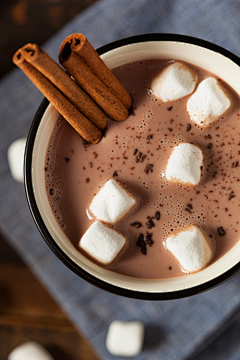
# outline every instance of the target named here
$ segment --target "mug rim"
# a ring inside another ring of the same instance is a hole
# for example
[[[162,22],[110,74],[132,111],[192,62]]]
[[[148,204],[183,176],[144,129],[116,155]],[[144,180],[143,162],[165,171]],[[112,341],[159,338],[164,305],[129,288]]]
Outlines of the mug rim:
[[[73,261],[67,255],[55,241],[48,230],[39,211],[34,194],[32,179],[32,159],[33,149],[37,132],[43,116],[49,104],[48,100],[44,98],[39,107],[34,117],[27,137],[24,160],[24,182],[26,195],[31,214],[38,229],[42,237],[53,252],[67,267],[80,277],[93,285],[98,287],[113,294],[135,299],[146,300],[170,300],[183,298],[198,294],[211,289],[229,279],[240,271],[240,261],[231,268],[215,278],[201,284],[189,288],[166,292],[145,292],[122,288],[104,281],[87,272]],[[240,58],[224,48],[208,41],[194,37],[185,35],[164,33],[154,33],[150,34],[146,34],[133,36],[114,41],[97,49],[98,54],[101,55],[119,47],[135,43],[155,41],[170,41],[187,43],[203,47],[218,53],[228,58],[240,67]]]

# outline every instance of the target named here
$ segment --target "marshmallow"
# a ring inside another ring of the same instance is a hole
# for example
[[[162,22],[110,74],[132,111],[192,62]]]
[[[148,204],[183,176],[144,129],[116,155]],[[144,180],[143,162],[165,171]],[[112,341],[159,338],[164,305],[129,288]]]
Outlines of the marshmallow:
[[[131,209],[136,203],[135,198],[128,193],[115,179],[111,179],[105,183],[105,184],[93,199],[90,205],[89,210],[97,219],[107,223],[113,224],[122,219]]]
[[[198,81],[198,77],[196,73],[185,64],[180,62],[175,62],[168,66],[162,71],[153,79],[151,87],[154,95],[158,98],[165,102],[177,100],[191,94],[194,90]]]
[[[23,182],[24,178],[23,173],[24,151],[25,151],[26,140],[25,138],[21,138],[15,141],[9,146],[7,154],[9,165],[10,170],[11,174],[14,179],[15,180],[19,182]]]
[[[201,178],[201,169],[203,165],[203,161],[204,157],[202,152],[200,148],[194,144],[186,143],[182,143],[175,146],[169,157],[165,173],[167,180],[174,183],[178,183],[184,185],[192,186],[196,186],[200,182]]]
[[[48,351],[39,344],[33,341],[29,341],[20,345],[11,351],[11,352],[8,357],[8,360],[54,360],[52,356],[50,355]]]
[[[187,110],[189,114],[191,119],[197,124],[202,127],[208,127],[213,123],[218,120],[218,118],[224,114],[230,106],[231,102],[229,98],[223,89],[220,84],[216,79],[212,77],[208,77],[202,81],[199,85],[196,90],[188,100],[187,103]]]
[[[126,242],[126,238],[122,235],[113,229],[108,227],[99,221],[95,221],[87,230],[81,238],[78,246],[98,262],[105,265],[112,263],[124,246]]]
[[[108,331],[106,341],[106,345],[107,349],[112,355],[119,356],[125,356],[129,357],[138,355],[142,351],[144,336],[144,327],[142,323],[138,321],[127,322],[117,321],[113,321],[110,325]]]
[[[168,237],[166,241],[166,246],[169,251],[174,255],[179,262],[182,268],[188,272],[195,272],[200,270],[208,264],[212,257],[212,251],[210,246],[206,238],[202,232],[197,226],[192,225]]]

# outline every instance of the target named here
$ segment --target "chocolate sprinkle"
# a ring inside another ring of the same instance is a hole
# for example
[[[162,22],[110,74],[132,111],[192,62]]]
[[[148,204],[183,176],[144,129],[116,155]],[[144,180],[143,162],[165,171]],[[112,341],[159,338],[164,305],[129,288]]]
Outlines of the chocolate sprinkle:
[[[118,176],[118,175],[117,171],[114,171],[113,176],[114,177]]]
[[[132,227],[138,228],[142,227],[142,223],[137,221],[134,222],[130,224]]]
[[[156,211],[155,214],[155,218],[158,222],[159,221],[161,216],[160,211]]]
[[[220,236],[224,236],[226,233],[226,231],[222,228],[224,227],[220,227],[216,230],[218,231],[218,235]]]
[[[70,160],[70,158],[66,157],[65,156],[65,161],[67,164]]]

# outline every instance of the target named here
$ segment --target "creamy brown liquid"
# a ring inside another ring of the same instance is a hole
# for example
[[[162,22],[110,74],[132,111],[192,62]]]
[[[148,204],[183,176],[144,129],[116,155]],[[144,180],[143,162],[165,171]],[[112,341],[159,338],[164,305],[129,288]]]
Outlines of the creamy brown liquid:
[[[109,179],[114,178],[118,181],[137,198],[137,207],[113,227],[127,236],[127,246],[115,262],[106,268],[119,273],[142,278],[165,278],[185,275],[176,260],[165,248],[164,243],[168,235],[191,224],[199,226],[204,232],[212,246],[214,254],[212,262],[216,261],[232,247],[239,240],[240,186],[240,112],[238,95],[221,80],[222,85],[232,101],[231,107],[226,114],[209,128],[202,129],[189,120],[186,107],[188,97],[173,102],[163,103],[152,95],[150,89],[151,80],[168,62],[164,60],[148,60],[125,65],[112,71],[130,92],[133,99],[133,112],[126,121],[120,123],[110,120],[101,143],[94,145],[85,144],[79,136],[66,121],[60,118],[55,127],[50,140],[46,162],[46,186],[51,206],[60,225],[76,248],[81,237],[94,220],[87,210],[93,197]],[[163,178],[168,157],[173,147],[180,142],[192,142],[201,148],[205,157],[202,181],[197,187],[190,187],[170,184]],[[146,255],[142,254],[136,243],[140,234],[152,233],[153,245],[146,245]],[[211,74],[202,69],[189,65],[198,75],[200,81]],[[143,226],[138,229],[130,225],[135,221],[140,222]],[[146,225],[151,217],[155,227],[150,228]],[[218,228],[224,228],[225,236],[220,236]],[[143,161],[137,161],[141,152],[145,157]],[[155,219],[156,211],[160,211],[160,220]]]

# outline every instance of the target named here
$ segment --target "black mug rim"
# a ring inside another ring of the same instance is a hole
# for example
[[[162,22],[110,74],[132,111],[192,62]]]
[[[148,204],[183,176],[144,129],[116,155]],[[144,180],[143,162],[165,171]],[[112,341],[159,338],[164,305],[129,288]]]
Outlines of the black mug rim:
[[[177,290],[170,292],[145,292],[127,289],[116,286],[99,279],[82,269],[67,256],[54,240],[48,230],[39,212],[34,194],[32,182],[32,156],[35,139],[42,117],[49,104],[48,100],[44,98],[37,111],[32,122],[27,139],[25,151],[24,164],[24,181],[26,196],[31,213],[35,223],[40,233],[47,244],[56,256],[71,270],[83,279],[95,286],[114,294],[130,298],[145,300],[170,300],[183,298],[198,294],[210,289],[220,284],[234,276],[240,269],[240,261],[233,267],[217,277],[204,283],[190,288]],[[240,67],[240,58],[220,46],[205,40],[190,36],[177,34],[161,33],[148,34],[138,35],[125,38],[112,42],[97,49],[97,51],[100,55],[117,48],[127,45],[135,43],[155,41],[168,41],[181,42],[196,45],[213,51],[221,54],[230,59]]]

